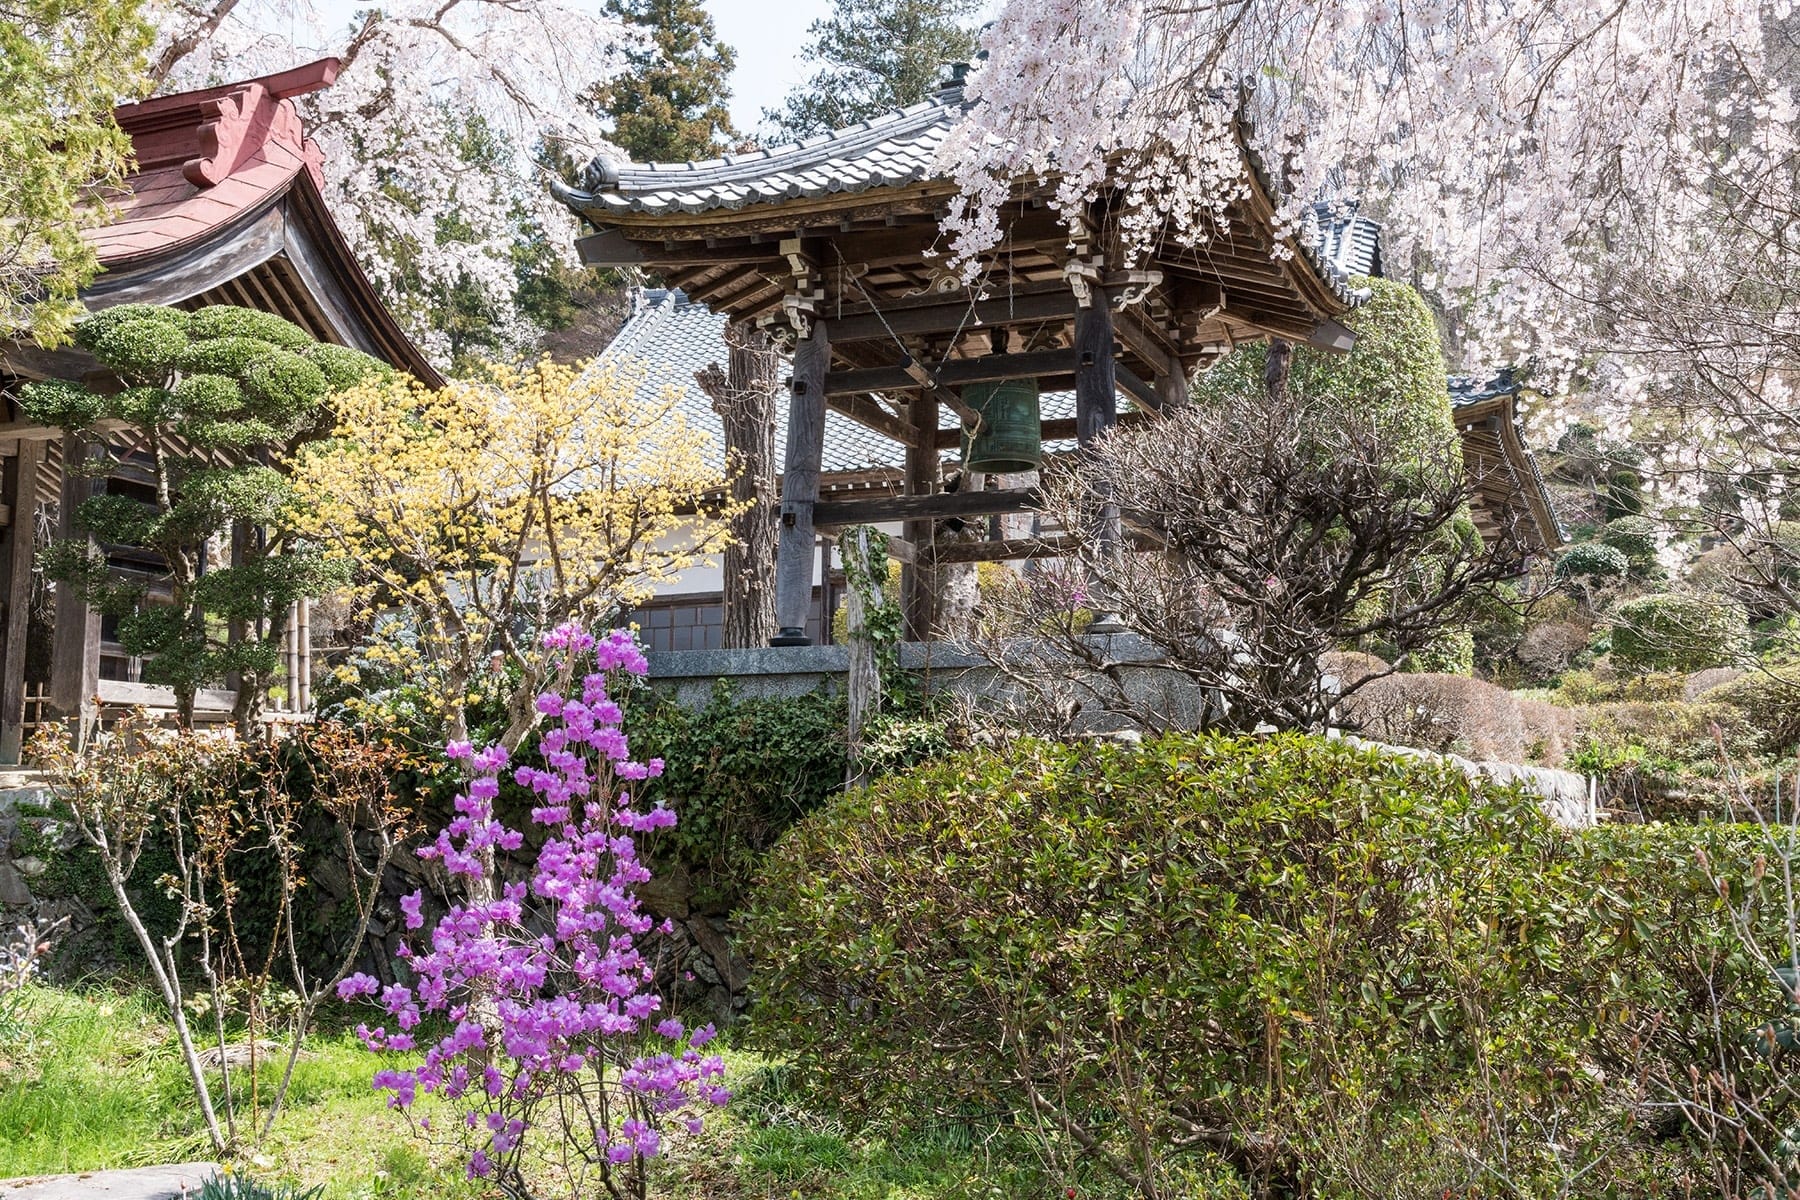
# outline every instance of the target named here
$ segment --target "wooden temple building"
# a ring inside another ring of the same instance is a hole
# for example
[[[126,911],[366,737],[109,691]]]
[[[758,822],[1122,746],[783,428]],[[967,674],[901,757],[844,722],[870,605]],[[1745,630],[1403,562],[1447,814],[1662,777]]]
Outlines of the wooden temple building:
[[[132,140],[136,162],[121,194],[110,197],[111,219],[88,233],[103,269],[81,297],[93,311],[128,301],[194,308],[215,304],[239,305],[281,315],[324,341],[360,349],[432,383],[442,382],[378,298],[324,202],[319,147],[306,136],[292,98],[329,86],[339,70],[337,59],[327,59],[272,76],[154,99],[115,110],[118,123]],[[165,690],[142,685],[102,619],[72,594],[55,595],[32,570],[34,549],[60,532],[66,537],[72,509],[92,490],[128,493],[142,484],[130,461],[135,448],[123,432],[105,434],[116,469],[103,480],[61,469],[90,450],[58,430],[21,421],[14,392],[20,383],[50,377],[103,382],[94,360],[76,347],[45,351],[32,344],[0,342],[0,393],[6,407],[0,426],[0,599],[0,763],[16,762],[25,728],[44,717],[72,714],[97,697],[103,706],[166,704]],[[308,672],[305,613],[291,616],[288,644],[291,707],[302,706]],[[202,693],[202,713],[230,711],[231,694]],[[130,548],[105,547],[116,570],[132,569]]]
[[[793,346],[781,483],[775,645],[807,644],[814,603],[817,534],[862,523],[901,523],[906,535],[892,546],[901,562],[909,638],[931,635],[931,570],[948,558],[929,539],[934,521],[1028,510],[1035,499],[1030,488],[943,491],[940,458],[983,421],[969,390],[1002,381],[1034,380],[1040,392],[1073,391],[1072,415],[1041,414],[1036,441],[1087,444],[1133,412],[1146,419],[1186,400],[1193,375],[1242,341],[1267,338],[1347,352],[1354,338],[1340,320],[1359,300],[1347,261],[1369,255],[1365,228],[1331,242],[1278,235],[1270,184],[1241,140],[1242,187],[1225,212],[1224,231],[1202,244],[1185,243],[1171,231],[1148,254],[1128,258],[1116,230],[1121,196],[1099,195],[1081,228],[1069,229],[1047,203],[1045,189],[1020,188],[1002,215],[1003,238],[978,264],[973,288],[951,269],[942,222],[957,191],[937,163],[938,148],[969,107],[959,80],[918,105],[799,143],[693,163],[619,164],[596,158],[578,186],[558,193],[595,230],[577,242],[582,259],[592,267],[639,267],[726,320],[762,327]],[[827,420],[853,422],[903,449],[897,494],[821,495]],[[954,547],[955,561],[1002,560],[1044,552],[1041,540],[998,538]]]

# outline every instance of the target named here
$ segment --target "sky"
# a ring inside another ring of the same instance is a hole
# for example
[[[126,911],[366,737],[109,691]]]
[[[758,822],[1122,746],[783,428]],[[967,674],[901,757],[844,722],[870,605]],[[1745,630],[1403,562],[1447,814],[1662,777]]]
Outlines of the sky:
[[[808,75],[799,55],[808,38],[808,28],[813,21],[829,14],[832,0],[706,0],[705,6],[714,19],[719,39],[737,51],[737,64],[732,76],[730,108],[734,124],[741,130],[754,131],[761,121],[762,109],[777,107],[788,91]]]

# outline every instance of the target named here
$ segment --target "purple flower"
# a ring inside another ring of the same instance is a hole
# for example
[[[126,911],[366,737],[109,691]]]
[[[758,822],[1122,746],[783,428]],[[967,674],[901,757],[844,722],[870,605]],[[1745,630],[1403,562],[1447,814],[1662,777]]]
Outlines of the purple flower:
[[[352,976],[338,987],[343,998],[375,998],[400,1032],[361,1027],[357,1033],[371,1049],[417,1054],[410,1070],[383,1069],[374,1079],[396,1108],[410,1108],[420,1091],[450,1101],[460,1115],[469,1174],[486,1177],[530,1138],[563,1137],[556,1106],[596,1084],[607,1089],[624,1121],[595,1135],[595,1149],[629,1172],[661,1152],[665,1130],[697,1132],[704,1108],[726,1102],[721,1060],[697,1052],[715,1036],[711,1026],[690,1033],[679,1020],[658,1017],[664,1002],[651,988],[654,972],[637,941],[658,926],[638,901],[637,889],[652,877],[639,852],[638,836],[676,824],[676,814],[650,795],[637,808],[624,786],[658,778],[664,764],[631,760],[620,705],[608,691],[626,692],[616,674],[643,675],[644,655],[626,630],[595,637],[571,623],[542,639],[555,671],[575,683],[567,696],[547,691],[537,702],[546,724],[540,740],[542,766],[520,765],[510,777],[533,796],[531,819],[544,837],[528,880],[495,878],[502,852],[520,849],[525,835],[497,819],[494,809],[508,757],[503,747],[454,743],[445,750],[450,761],[467,763],[468,783],[454,803],[454,817],[418,855],[476,883],[470,894],[501,898],[455,903],[426,931],[422,891],[400,898],[406,930],[424,936],[399,947],[406,983],[383,986],[367,975]],[[652,1021],[671,1052],[628,1058],[625,1050]],[[430,1027],[448,1030],[420,1043],[416,1030]]]
[[[404,916],[405,927],[409,930],[418,930],[423,924],[422,907],[424,898],[422,891],[416,890],[412,893],[399,899],[399,904]]]
[[[380,988],[379,980],[362,973],[356,973],[345,978],[337,985],[337,994],[340,1000],[347,1000],[359,996],[373,996]]]

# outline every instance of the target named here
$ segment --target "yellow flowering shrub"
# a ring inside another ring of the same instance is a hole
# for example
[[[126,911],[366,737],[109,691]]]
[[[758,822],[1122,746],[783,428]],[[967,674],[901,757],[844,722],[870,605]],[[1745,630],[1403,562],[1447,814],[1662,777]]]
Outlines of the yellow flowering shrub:
[[[602,621],[650,596],[656,587],[727,544],[730,508],[700,501],[725,483],[707,455],[710,435],[685,423],[672,392],[651,402],[641,398],[638,370],[614,364],[585,370],[545,360],[523,367],[489,366],[478,379],[457,381],[435,390],[405,378],[362,384],[336,397],[337,424],[332,437],[300,447],[289,462],[300,503],[294,521],[302,534],[353,565],[358,598],[406,610],[421,663],[429,669],[448,730],[460,737],[466,703],[497,652],[524,677],[511,694],[509,740],[520,738],[535,720],[530,702],[541,681],[534,636],[567,620]]]

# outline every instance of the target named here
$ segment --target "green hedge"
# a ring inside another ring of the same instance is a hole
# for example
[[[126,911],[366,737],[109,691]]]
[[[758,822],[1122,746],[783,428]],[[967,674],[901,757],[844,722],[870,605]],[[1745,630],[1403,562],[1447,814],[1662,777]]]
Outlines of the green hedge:
[[[1025,744],[1000,753],[965,755],[841,798],[799,826],[772,854],[751,905],[750,940],[763,994],[753,1033],[856,1114],[913,1123],[943,1112],[1032,1112],[1061,1148],[1172,1179],[1195,1154],[1224,1157],[1275,1195],[1471,1195],[1470,1157],[1511,1153],[1511,1195],[1553,1194],[1565,1165],[1546,1149],[1539,1122],[1553,1115],[1583,1152],[1605,1146],[1608,1160],[1585,1195],[1673,1195],[1698,1159],[1691,1130],[1643,1126],[1638,1085],[1648,1064],[1679,1077],[1718,1058],[1707,996],[1725,997],[1724,1029],[1747,1029],[1780,1007],[1738,945],[1695,855],[1705,845],[1716,862],[1749,862],[1751,834],[1738,827],[1601,831],[1578,838],[1545,822],[1531,797],[1470,782],[1460,771],[1317,739],[1285,735],[1259,739],[1168,737],[1136,747]]]
[[[1658,527],[1654,521],[1640,515],[1628,515],[1610,521],[1600,530],[1598,542],[1622,552],[1634,569],[1644,569],[1654,565],[1659,548]]]
[[[1638,672],[1654,670],[1690,672],[1718,666],[1734,665],[1749,646],[1745,611],[1734,602],[1715,597],[1688,593],[1658,593],[1624,601],[1614,613],[1611,636],[1611,655],[1622,668]]]

